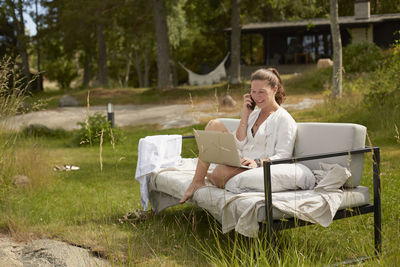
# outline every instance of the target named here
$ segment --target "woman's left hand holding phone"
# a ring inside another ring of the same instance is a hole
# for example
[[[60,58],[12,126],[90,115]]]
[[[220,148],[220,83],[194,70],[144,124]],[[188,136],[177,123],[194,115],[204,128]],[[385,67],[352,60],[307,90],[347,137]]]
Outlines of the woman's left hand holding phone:
[[[249,93],[248,93],[243,96],[243,100],[242,115],[248,116],[254,109],[255,105],[254,101]]]

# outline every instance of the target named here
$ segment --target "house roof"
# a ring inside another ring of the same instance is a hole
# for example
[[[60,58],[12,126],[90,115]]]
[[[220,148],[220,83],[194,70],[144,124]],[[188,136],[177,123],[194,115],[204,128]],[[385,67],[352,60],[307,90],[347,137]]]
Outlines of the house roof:
[[[242,26],[242,31],[246,32],[247,31],[270,30],[276,29],[289,28],[297,28],[325,26],[330,26],[330,20],[326,18],[315,18],[313,19],[294,21],[268,22],[253,23],[247,24]],[[353,16],[349,16],[339,17],[339,25],[358,26],[363,26],[361,25],[380,23],[390,21],[400,21],[400,13],[394,13],[392,14],[381,14],[371,15],[370,18],[362,19],[357,19]],[[231,28],[227,28],[226,31],[231,31]]]

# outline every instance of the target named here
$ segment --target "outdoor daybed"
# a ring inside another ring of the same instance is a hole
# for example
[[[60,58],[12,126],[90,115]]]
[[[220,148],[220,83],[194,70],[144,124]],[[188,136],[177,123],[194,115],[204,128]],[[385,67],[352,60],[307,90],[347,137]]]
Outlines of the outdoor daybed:
[[[221,223],[224,233],[233,229],[249,237],[256,236],[261,229],[271,236],[274,231],[305,225],[311,223],[318,223],[326,227],[334,220],[374,212],[375,254],[381,254],[381,223],[379,163],[380,159],[379,148],[365,146],[366,136],[366,127],[357,124],[343,123],[298,123],[298,130],[293,158],[266,162],[258,171],[253,168],[254,177],[245,176],[240,177],[244,182],[233,177],[227,184],[225,190],[210,185],[197,190],[190,202],[205,209]],[[157,213],[169,207],[176,205],[190,183],[193,177],[196,160],[192,159],[182,160],[180,166],[165,168],[148,176],[148,195],[152,210]],[[369,187],[360,185],[363,170],[364,154],[372,151],[371,160],[373,167],[373,203],[370,203]],[[274,170],[279,170],[276,164],[291,164],[286,167],[295,173],[288,184],[275,185]],[[311,173],[320,178],[315,188],[304,190],[307,185],[302,179],[304,173]],[[239,123],[238,119],[220,119],[230,131],[234,131]],[[251,184],[256,185],[254,191],[250,188],[242,188],[247,181]],[[303,171],[305,165],[311,172]],[[326,167],[325,171],[321,171],[321,167]],[[298,168],[292,166],[303,166]]]

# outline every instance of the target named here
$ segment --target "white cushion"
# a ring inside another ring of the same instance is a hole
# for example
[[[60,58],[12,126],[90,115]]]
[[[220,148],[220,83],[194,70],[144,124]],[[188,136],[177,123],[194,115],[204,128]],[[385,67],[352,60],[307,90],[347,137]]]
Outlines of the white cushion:
[[[366,137],[366,127],[357,124],[347,123],[297,123],[298,128],[295,146],[295,156],[298,157],[309,155],[342,151],[364,148]],[[319,163],[322,162],[332,164],[338,164],[350,170],[352,175],[347,181],[345,185],[347,187],[355,187],[360,185],[363,167],[364,154],[350,155],[337,157],[318,159],[317,160],[303,161],[302,163],[312,170],[316,170],[319,169]]]
[[[299,157],[316,154],[343,151],[364,148],[366,137],[366,127],[358,124],[348,123],[297,123],[298,127],[294,153],[295,157]],[[346,181],[345,186],[351,188],[359,186],[361,181],[363,168],[364,154],[352,155],[306,161],[301,162],[310,169],[315,170],[319,168],[319,163],[324,162],[332,164],[338,164],[350,170],[352,176]],[[221,118],[217,118],[226,126],[229,131],[233,132],[237,127],[240,121],[239,119]]]
[[[277,192],[298,189],[312,189],[315,184],[315,178],[310,169],[301,164],[297,163],[298,164],[285,164],[271,165],[271,186],[272,192]],[[262,167],[256,168],[245,171],[233,177],[226,183],[225,188],[227,190],[234,193],[239,193],[253,191],[264,192],[264,173]]]

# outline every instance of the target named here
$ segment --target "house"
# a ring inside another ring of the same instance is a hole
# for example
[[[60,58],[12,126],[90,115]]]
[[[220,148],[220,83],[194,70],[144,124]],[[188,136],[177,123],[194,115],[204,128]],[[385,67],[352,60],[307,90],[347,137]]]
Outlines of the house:
[[[287,73],[292,72],[297,67],[305,68],[315,64],[319,58],[331,58],[333,53],[332,48],[330,22],[329,18],[316,18],[314,19],[296,21],[270,22],[250,23],[242,26],[241,48],[242,70],[242,74],[246,75],[258,66],[268,65],[269,66],[278,66],[282,73]],[[353,43],[364,42],[373,42],[383,48],[388,48],[400,35],[400,13],[392,14],[384,14],[370,15],[370,2],[366,0],[355,0],[354,9],[354,16],[339,17],[339,21],[342,43],[343,46]],[[231,29],[227,29],[229,35]]]

